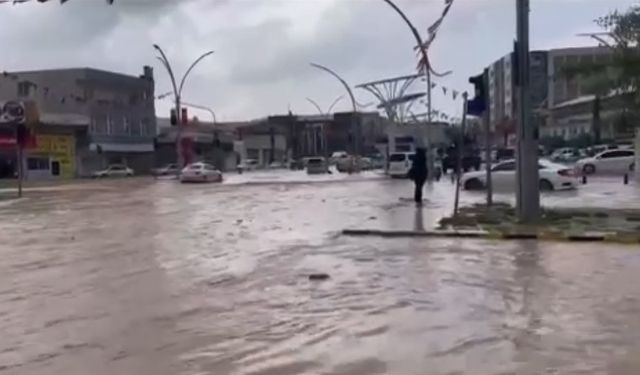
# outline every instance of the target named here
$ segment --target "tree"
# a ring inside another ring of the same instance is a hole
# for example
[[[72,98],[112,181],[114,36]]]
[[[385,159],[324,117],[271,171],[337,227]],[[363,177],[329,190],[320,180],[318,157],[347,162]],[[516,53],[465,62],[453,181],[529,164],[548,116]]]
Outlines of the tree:
[[[638,117],[638,106],[640,99],[640,5],[635,5],[623,12],[615,11],[595,20],[596,24],[602,28],[603,32],[589,35],[599,41],[600,45],[611,49],[611,58],[587,63],[581,63],[563,68],[564,74],[570,79],[574,76],[581,76],[584,80],[583,86],[586,92],[594,96],[592,108],[592,130],[593,140],[597,143],[601,142],[601,122],[602,100],[610,96],[617,96],[615,105],[620,107],[621,113],[620,118],[616,120],[616,127],[620,129],[626,127],[630,119]]]

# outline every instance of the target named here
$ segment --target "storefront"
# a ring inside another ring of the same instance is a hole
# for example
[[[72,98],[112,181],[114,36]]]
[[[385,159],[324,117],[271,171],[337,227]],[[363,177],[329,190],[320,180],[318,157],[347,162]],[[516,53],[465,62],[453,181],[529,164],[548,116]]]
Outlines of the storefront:
[[[76,141],[74,135],[70,134],[35,134],[35,145],[25,151],[25,178],[33,180],[55,178],[74,178],[76,174]]]

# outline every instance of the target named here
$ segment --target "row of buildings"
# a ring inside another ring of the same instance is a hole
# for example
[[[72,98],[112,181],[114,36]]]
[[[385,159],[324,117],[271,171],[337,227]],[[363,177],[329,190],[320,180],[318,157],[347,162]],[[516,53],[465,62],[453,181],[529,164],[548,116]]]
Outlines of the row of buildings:
[[[606,63],[612,59],[612,50],[605,47],[583,47],[534,51],[530,51],[530,67],[531,101],[534,119],[540,130],[540,137],[560,137],[568,141],[586,134],[592,134],[593,108],[596,97],[591,77],[567,74],[567,68],[593,63]],[[513,142],[517,109],[517,90],[514,84],[515,67],[512,54],[507,54],[487,67],[488,81],[489,120],[495,135],[494,142],[508,144]],[[615,126],[616,116],[621,111],[611,104],[612,100],[605,96],[599,130],[601,139],[625,139],[630,137]]]
[[[244,159],[254,159],[260,164],[280,163],[308,156],[330,154],[336,151],[354,152],[356,146],[363,155],[411,150],[415,146],[417,138],[429,136],[436,143],[446,143],[446,123],[432,124],[430,134],[418,131],[424,124],[400,127],[390,123],[376,112],[338,113],[323,115],[297,115],[290,113],[243,122],[209,123],[193,120],[180,127],[171,126],[169,118],[156,118],[154,71],[146,65],[139,76],[134,76],[88,68],[30,71],[0,74],[0,103],[8,101],[30,103],[37,109],[37,120],[30,127],[30,141],[26,146],[21,160],[26,179],[65,178],[84,177],[111,164],[122,162],[141,174],[148,173],[154,167],[177,161],[176,142],[178,134],[189,141],[188,147],[194,160],[208,160],[221,169],[232,170]],[[17,138],[14,125],[0,122],[0,178],[14,176],[19,162],[16,153]]]
[[[69,178],[88,175],[110,163],[124,162],[136,169],[149,169],[153,164],[154,143],[157,132],[154,98],[154,80],[152,68],[146,66],[138,77],[86,68],[33,71],[0,74],[0,101],[31,102],[37,110],[37,121],[30,125],[30,141],[25,149],[22,161],[27,179],[54,177]],[[18,162],[15,151],[17,141],[13,124],[2,124],[0,128],[0,177],[12,176],[17,168]]]

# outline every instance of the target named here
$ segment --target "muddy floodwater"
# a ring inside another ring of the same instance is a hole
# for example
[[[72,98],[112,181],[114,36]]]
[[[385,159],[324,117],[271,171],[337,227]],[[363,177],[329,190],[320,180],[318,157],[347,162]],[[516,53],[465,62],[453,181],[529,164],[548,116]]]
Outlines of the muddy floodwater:
[[[406,182],[371,178],[340,181],[205,185],[181,185],[175,182],[138,179],[83,184],[76,188],[29,192],[24,200],[0,203],[0,375],[168,375],[411,374],[640,374],[640,247],[619,245],[453,240],[347,238],[337,235],[345,227],[410,228],[435,224],[438,215],[449,211],[450,184],[442,182],[426,195],[431,200],[419,211],[403,198],[412,195]],[[328,273],[328,280],[309,281],[309,273]],[[556,199],[580,201],[576,194]]]

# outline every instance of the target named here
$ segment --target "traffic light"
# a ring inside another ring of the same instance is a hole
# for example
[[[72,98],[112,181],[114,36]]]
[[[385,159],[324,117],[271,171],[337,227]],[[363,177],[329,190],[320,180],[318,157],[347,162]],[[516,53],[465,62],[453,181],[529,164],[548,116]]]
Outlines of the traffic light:
[[[181,107],[181,125],[185,126],[188,125],[188,113],[187,108],[183,107],[182,109]]]
[[[177,124],[177,116],[176,111],[175,109],[171,109],[170,114],[170,123],[172,126],[176,126]]]
[[[469,83],[473,84],[475,89],[474,99],[468,101],[467,106],[467,113],[471,115],[480,116],[485,112],[486,108],[486,96],[485,73],[475,76],[469,78]]]

